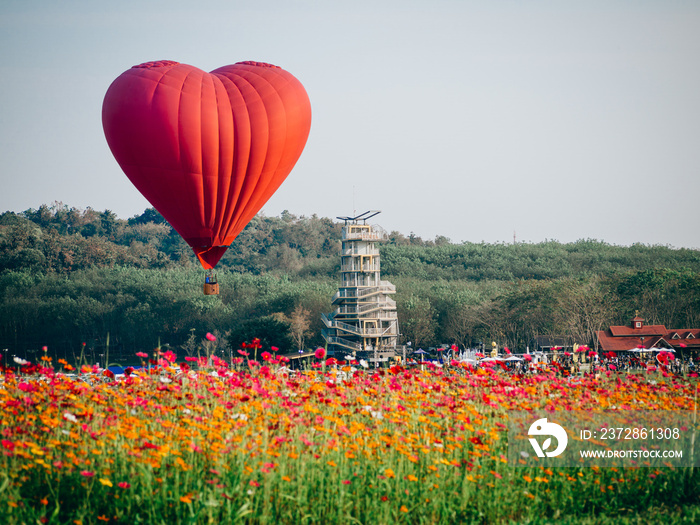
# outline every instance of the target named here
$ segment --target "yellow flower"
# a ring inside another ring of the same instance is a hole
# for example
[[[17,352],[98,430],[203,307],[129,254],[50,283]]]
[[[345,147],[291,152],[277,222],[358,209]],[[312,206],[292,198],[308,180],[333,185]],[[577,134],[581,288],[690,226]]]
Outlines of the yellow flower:
[[[113,486],[112,482],[109,479],[101,478],[100,477],[99,481],[102,485],[106,486],[111,487]]]

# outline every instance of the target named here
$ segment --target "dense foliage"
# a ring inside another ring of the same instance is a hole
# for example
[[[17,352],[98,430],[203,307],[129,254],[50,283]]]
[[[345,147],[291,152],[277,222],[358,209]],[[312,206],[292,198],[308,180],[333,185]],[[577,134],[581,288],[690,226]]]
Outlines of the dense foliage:
[[[285,349],[322,344],[320,314],[332,310],[330,300],[339,282],[340,224],[327,218],[296,216],[284,211],[280,217],[255,216],[217,266],[222,295],[206,297],[201,294],[202,271],[188,246],[153,208],[125,221],[110,211],[80,210],[59,203],[19,213],[0,214],[0,349],[20,355],[48,345],[57,356],[69,357],[83,351],[98,361],[107,348],[107,336],[114,359],[162,343],[191,351],[193,336],[216,330],[229,337],[232,347],[256,336]],[[616,246],[588,239],[566,244],[553,241],[536,244],[452,244],[443,236],[431,241],[393,231],[382,248],[382,278],[394,282],[403,342],[411,341],[415,347],[452,343],[469,346],[489,341],[524,350],[539,335],[564,335],[584,344],[595,345],[595,331],[613,324],[626,324],[637,310],[651,323],[666,324],[668,328],[700,327],[700,251],[659,246]]]

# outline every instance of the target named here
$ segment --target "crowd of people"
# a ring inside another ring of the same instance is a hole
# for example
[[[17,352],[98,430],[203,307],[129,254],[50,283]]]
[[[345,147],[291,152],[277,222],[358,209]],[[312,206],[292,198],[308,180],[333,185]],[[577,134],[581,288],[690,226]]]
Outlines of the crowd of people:
[[[594,372],[625,372],[629,373],[658,371],[676,375],[686,375],[700,373],[700,366],[698,366],[698,356],[691,353],[676,354],[672,349],[658,349],[652,350],[644,349],[616,352],[598,352],[582,346],[580,351],[572,352],[557,349],[547,352],[538,351],[524,354],[502,353],[488,355],[475,350],[466,350],[455,355],[455,359],[459,362],[481,367],[496,368],[507,372],[524,374],[546,368],[553,369],[565,375],[577,375]]]

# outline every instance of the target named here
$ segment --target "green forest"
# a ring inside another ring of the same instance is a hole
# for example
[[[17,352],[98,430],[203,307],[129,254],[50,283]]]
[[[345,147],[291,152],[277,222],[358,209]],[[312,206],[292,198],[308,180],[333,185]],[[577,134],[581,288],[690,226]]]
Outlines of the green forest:
[[[220,296],[202,295],[203,272],[190,248],[153,208],[129,219],[120,219],[111,211],[82,210],[56,203],[18,213],[7,212],[0,215],[0,351],[5,355],[31,356],[47,346],[49,354],[72,360],[80,354],[99,363],[108,347],[114,359],[166,345],[184,355],[196,353],[207,331],[216,334],[218,351],[235,351],[241,343],[259,337],[264,345],[290,351],[322,345],[320,313],[331,312],[331,299],[339,284],[341,224],[328,218],[296,216],[286,211],[278,217],[256,216],[233,243],[217,267]],[[588,239],[570,243],[452,243],[445,236],[427,240],[393,231],[381,248],[382,279],[394,282],[402,343],[410,341],[415,348],[452,344],[470,348],[490,340],[519,352],[533,347],[536,336],[565,336],[595,347],[595,332],[612,324],[627,324],[637,311],[650,323],[664,324],[669,328],[700,328],[700,251],[653,245],[618,246]]]

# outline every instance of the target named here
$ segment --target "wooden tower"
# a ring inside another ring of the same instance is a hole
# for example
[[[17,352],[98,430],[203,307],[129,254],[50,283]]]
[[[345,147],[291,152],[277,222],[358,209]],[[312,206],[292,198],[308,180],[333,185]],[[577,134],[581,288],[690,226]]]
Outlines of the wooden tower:
[[[396,303],[388,296],[395,293],[395,287],[391,282],[381,280],[380,271],[380,256],[377,243],[387,240],[387,235],[381,227],[367,224],[367,220],[377,215],[380,211],[369,211],[354,217],[337,217],[345,222],[342,231],[341,262],[341,285],[331,301],[336,308],[332,313],[322,315],[322,319],[326,327],[322,334],[328,345],[329,354],[341,359],[346,355],[351,354],[357,359],[365,359],[372,362],[386,361],[396,354],[397,340],[399,334]]]

